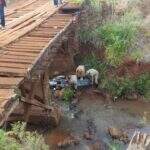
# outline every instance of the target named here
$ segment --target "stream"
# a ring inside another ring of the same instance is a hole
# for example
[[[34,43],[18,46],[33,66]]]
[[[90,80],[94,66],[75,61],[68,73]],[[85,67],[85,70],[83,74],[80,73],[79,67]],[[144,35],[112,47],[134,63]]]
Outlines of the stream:
[[[130,138],[133,135],[134,131],[138,130],[146,133],[150,133],[150,103],[139,101],[123,101],[108,103],[103,97],[98,94],[95,94],[92,89],[88,89],[80,92],[80,96],[79,101],[77,108],[79,111],[75,117],[73,115],[73,111],[68,109],[68,105],[63,102],[59,102],[64,112],[63,118],[60,124],[57,128],[50,130],[44,134],[46,142],[50,147],[51,150],[55,150],[59,149],[57,145],[61,141],[65,139],[70,133],[80,138],[80,144],[64,147],[65,150],[90,150],[92,146],[96,143],[100,143],[102,149],[109,149],[108,145],[113,141],[107,132],[108,127],[113,127],[117,128],[122,129],[128,133]],[[87,129],[87,123],[90,119],[93,124],[93,127],[95,131],[95,136],[92,140],[88,140],[83,137],[84,134]],[[119,142],[120,148],[121,150],[125,150],[128,144],[124,144],[123,142]]]

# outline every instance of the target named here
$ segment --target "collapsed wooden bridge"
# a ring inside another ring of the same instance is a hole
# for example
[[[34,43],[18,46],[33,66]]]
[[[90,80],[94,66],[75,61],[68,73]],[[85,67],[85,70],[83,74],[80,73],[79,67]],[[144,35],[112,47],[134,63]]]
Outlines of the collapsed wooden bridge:
[[[49,105],[49,85],[48,85],[50,65],[54,62],[55,55],[59,52],[59,50],[63,43],[67,43],[64,49],[66,52],[70,49],[74,47],[73,42],[75,35],[73,26],[77,16],[70,14],[62,13],[61,8],[69,4],[64,4],[64,6],[60,6],[59,8],[55,8],[48,0],[28,0],[23,3],[15,4],[13,6],[9,7],[6,13],[6,19],[7,21],[6,30],[0,30],[0,125],[2,125],[7,121],[18,120],[22,120],[29,121],[31,116],[38,117],[40,113],[43,119],[47,114],[54,120],[57,125],[60,117],[58,108],[54,106]],[[71,42],[71,45],[67,44]],[[76,53],[73,50],[72,53]],[[33,117],[31,121],[34,121]]]

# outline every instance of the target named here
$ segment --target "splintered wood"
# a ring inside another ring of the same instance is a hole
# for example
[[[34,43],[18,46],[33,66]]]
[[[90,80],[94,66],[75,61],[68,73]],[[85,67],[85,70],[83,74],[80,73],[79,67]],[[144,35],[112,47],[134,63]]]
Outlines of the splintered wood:
[[[16,106],[16,102],[14,106],[10,99],[14,94],[14,88],[18,86],[22,82],[26,76],[29,68],[31,69],[36,63],[37,59],[41,59],[40,58],[45,50],[57,36],[59,36],[61,32],[67,29],[66,26],[73,21],[73,16],[70,14],[59,14],[59,8],[55,8],[52,3],[48,0],[28,0],[23,3],[20,2],[9,7],[6,11],[6,30],[0,30],[0,114],[6,114],[3,116],[0,115],[0,126],[5,119],[3,117],[8,115],[4,109],[9,104],[9,108]],[[9,113],[13,111],[8,111]]]
[[[150,134],[142,133],[138,131],[136,131],[133,136],[131,140],[127,149],[128,150],[149,150],[150,148]]]

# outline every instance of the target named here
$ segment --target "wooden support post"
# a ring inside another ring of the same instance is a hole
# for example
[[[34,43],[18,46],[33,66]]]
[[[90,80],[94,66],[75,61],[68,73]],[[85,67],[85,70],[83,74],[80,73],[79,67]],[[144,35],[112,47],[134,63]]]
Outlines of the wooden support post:
[[[43,94],[44,98],[43,96],[44,99],[44,103],[45,105],[49,105],[49,97],[50,93],[49,84],[49,69],[47,68],[44,73],[43,78]]]
[[[31,86],[29,94],[26,96],[25,101],[29,102],[30,103],[34,97],[35,93],[36,82],[35,81],[31,81]],[[30,113],[31,105],[27,104],[29,103],[24,103],[24,121],[27,123],[29,119]]]

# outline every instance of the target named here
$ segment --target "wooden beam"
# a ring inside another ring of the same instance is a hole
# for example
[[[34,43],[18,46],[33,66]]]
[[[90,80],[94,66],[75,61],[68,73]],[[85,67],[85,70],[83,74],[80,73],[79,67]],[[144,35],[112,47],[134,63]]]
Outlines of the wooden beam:
[[[43,83],[42,87],[43,85],[43,89],[44,103],[45,105],[49,105],[49,96],[50,92],[49,85],[49,71],[47,68],[45,72],[44,73]]]
[[[29,103],[31,103],[31,102],[34,97],[35,93],[36,81],[31,81],[31,84],[30,93],[26,96],[25,101],[28,103],[24,103],[24,121],[27,123],[29,119],[31,106]]]

